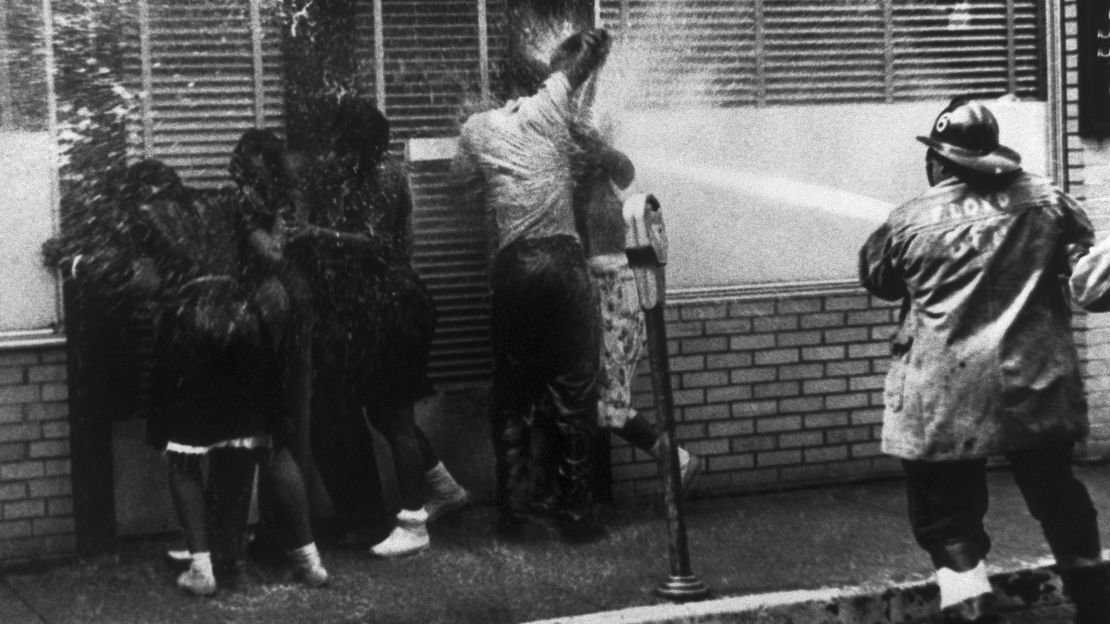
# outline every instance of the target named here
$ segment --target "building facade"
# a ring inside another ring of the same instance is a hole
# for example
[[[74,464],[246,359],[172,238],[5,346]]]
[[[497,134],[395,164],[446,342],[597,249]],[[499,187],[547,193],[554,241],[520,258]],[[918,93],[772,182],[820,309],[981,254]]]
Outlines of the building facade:
[[[887,206],[921,192],[923,152],[913,140],[952,95],[971,93],[997,101],[1004,139],[1025,155],[1027,164],[1083,198],[1100,232],[1110,229],[1110,148],[1084,121],[1080,102],[1086,50],[1080,15],[1098,2],[1039,3],[1031,0],[607,0],[541,4],[514,0],[344,0],[319,13],[318,3],[261,0],[136,0],[120,13],[126,23],[116,71],[130,96],[126,132],[122,140],[127,155],[161,157],[197,187],[225,185],[227,154],[246,126],[275,127],[296,149],[314,149],[330,98],[349,90],[375,101],[392,120],[397,155],[406,159],[415,203],[416,267],[428,283],[441,311],[432,361],[438,395],[417,407],[443,458],[467,484],[487,493],[492,470],[484,415],[490,362],[483,216],[458,209],[448,168],[458,128],[467,113],[511,96],[526,55],[538,57],[572,25],[591,22],[613,29],[618,43],[599,89],[599,107],[640,169],[637,189],[660,197],[674,253],[668,268],[667,318],[675,417],[681,444],[707,459],[698,494],[733,493],[871,479],[899,474],[897,463],[878,452],[888,340],[897,322],[897,309],[864,293],[854,281],[854,250]],[[127,497],[163,496],[156,456],[142,454],[141,423],[132,413],[93,418],[73,389],[79,364],[61,321],[62,294],[52,275],[27,278],[38,248],[56,222],[60,183],[47,166],[36,174],[46,194],[36,216],[45,229],[23,241],[23,267],[0,265],[0,562],[95,551],[117,534],[165,529],[166,514],[138,514]],[[1110,443],[1110,318],[1076,315],[1093,426],[1086,454],[1101,455]],[[45,121],[27,122],[19,82],[26,74],[0,71],[0,139],[38,133],[63,140],[44,84]],[[650,458],[615,439],[610,453],[612,485],[617,500],[655,494],[657,468]],[[9,34],[0,51],[58,39],[51,10],[70,21],[97,4],[43,0],[37,36]],[[34,310],[4,308],[6,292],[41,292]],[[645,365],[636,383],[637,406],[653,411],[650,381]]]

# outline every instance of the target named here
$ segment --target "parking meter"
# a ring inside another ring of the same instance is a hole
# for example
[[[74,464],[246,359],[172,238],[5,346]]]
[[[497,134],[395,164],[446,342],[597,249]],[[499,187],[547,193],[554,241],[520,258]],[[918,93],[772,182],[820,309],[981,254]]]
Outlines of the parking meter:
[[[626,255],[635,277],[641,305],[645,315],[654,404],[659,422],[658,455],[659,467],[663,482],[664,502],[667,513],[669,542],[668,547],[671,575],[655,589],[658,595],[673,600],[696,600],[708,596],[708,588],[691,572],[686,531],[682,508],[682,484],[675,435],[674,414],[663,306],[665,294],[665,265],[667,261],[667,240],[659,203],[652,195],[636,194],[629,197],[622,207],[626,229],[625,238]]]
[[[623,206],[623,214],[625,225],[625,247],[630,266],[635,274],[641,305],[645,310],[653,308],[662,303],[664,295],[664,267],[667,261],[667,240],[659,203],[653,195],[635,194],[627,198]]]

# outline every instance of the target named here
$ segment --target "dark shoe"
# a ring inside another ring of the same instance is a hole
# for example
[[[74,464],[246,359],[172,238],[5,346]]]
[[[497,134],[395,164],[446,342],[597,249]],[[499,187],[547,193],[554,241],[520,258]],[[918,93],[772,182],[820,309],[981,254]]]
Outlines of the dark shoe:
[[[557,538],[557,529],[550,517],[526,514],[514,514],[499,518],[496,527],[496,535],[499,540],[519,543],[542,542]]]
[[[1096,566],[1068,569],[1059,572],[1064,584],[1064,592],[1075,604],[1076,611],[1075,624],[1105,624],[1110,621],[1110,568],[1105,564]]]
[[[525,530],[527,524],[527,520],[520,516],[503,516],[498,519],[495,529],[496,533],[499,538],[515,541],[518,541],[524,538]]]
[[[607,536],[608,532],[604,526],[595,516],[591,515],[581,519],[572,519],[566,516],[560,516],[558,524],[563,541],[569,544],[584,544],[599,541]]]
[[[986,593],[945,608],[941,612],[940,622],[944,624],[1006,624],[1007,620],[999,613],[998,598],[992,593]]]
[[[214,562],[213,568],[215,578],[219,587],[223,590],[235,590],[239,589],[242,583],[242,567],[237,560],[223,560],[218,562]]]
[[[278,541],[262,536],[258,536],[247,542],[246,551],[248,555],[254,562],[268,566],[279,566],[284,565],[287,560],[287,554],[285,550]]]

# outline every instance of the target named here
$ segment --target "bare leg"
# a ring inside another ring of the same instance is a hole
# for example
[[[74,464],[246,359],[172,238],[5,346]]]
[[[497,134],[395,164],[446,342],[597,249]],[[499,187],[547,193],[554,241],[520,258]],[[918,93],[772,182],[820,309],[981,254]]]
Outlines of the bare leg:
[[[657,444],[659,435],[655,425],[640,413],[626,422],[622,428],[613,432],[636,448],[654,457],[658,454]],[[679,467],[683,491],[690,492],[691,485],[702,469],[701,460],[679,445],[678,449]]]
[[[292,411],[295,428],[291,451],[302,473],[311,516],[322,518],[330,518],[335,514],[334,506],[315,461],[311,439],[312,390],[312,320],[302,319],[295,325],[292,339],[291,358],[286,386],[288,408]]]
[[[270,483],[276,504],[292,534],[294,543],[298,545],[289,552],[295,564],[297,576],[307,585],[315,588],[328,583],[328,575],[320,560],[320,556],[313,538],[308,502],[303,479],[299,467],[287,449],[283,448],[275,451],[265,471],[265,477]]]
[[[411,407],[400,407],[387,414],[379,425],[391,448],[398,485],[401,507],[407,510],[419,510],[424,504],[424,485],[425,459],[418,438]]]
[[[435,468],[441,462],[435,453],[426,435],[419,427],[414,425],[414,434],[418,443],[424,471],[426,472]]]
[[[209,546],[206,521],[205,490],[200,464],[202,456],[176,453],[168,453],[168,468],[170,492],[178,519],[182,527],[188,549],[192,553],[209,552]]]
[[[178,517],[182,527],[190,554],[190,567],[177,578],[177,585],[183,590],[194,595],[211,595],[217,590],[209,548],[206,521],[205,491],[203,477],[200,466],[201,455],[167,453],[170,491]]]
[[[282,449],[274,452],[262,475],[268,483],[278,510],[290,531],[295,545],[300,546],[313,542],[313,538],[305,485],[299,468],[288,449]]]
[[[241,539],[248,519],[251,493],[256,464],[253,451],[244,449],[214,449],[208,453],[210,473],[209,485],[206,489],[208,510],[211,517],[212,536],[217,557],[215,563],[221,571],[233,571],[241,549]]]
[[[460,508],[469,502],[470,496],[466,489],[457,482],[435,453],[425,433],[417,426],[415,432],[423,462],[425,494],[424,499],[424,505],[428,514],[428,523],[432,522],[445,514]]]
[[[378,424],[391,447],[398,485],[401,506],[396,525],[388,537],[371,548],[373,554],[384,557],[398,557],[413,554],[428,548],[430,542],[426,527],[428,514],[425,508],[424,484],[425,476],[423,456],[417,436],[412,409],[407,406],[390,411]]]
[[[635,417],[628,420],[621,429],[614,431],[618,436],[627,441],[638,449],[648,453],[652,452],[658,438],[658,433],[653,423],[638,413]]]

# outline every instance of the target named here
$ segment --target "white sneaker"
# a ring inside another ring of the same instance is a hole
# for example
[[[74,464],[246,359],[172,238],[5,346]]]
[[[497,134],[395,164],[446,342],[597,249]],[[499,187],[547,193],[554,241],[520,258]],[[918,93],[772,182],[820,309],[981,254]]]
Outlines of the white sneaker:
[[[379,557],[392,558],[416,554],[430,547],[430,540],[426,526],[429,515],[425,509],[414,510],[401,510],[397,516],[397,525],[386,539],[370,548],[371,553]]]
[[[436,466],[425,473],[425,482],[427,486],[428,496],[425,506],[428,516],[427,522],[431,523],[445,514],[465,506],[470,500],[469,492],[455,481],[441,461]]]
[[[301,582],[310,587],[314,588],[326,585],[329,579],[329,575],[323,565],[317,548],[314,542],[288,552],[295,565],[295,575]]]
[[[188,593],[198,596],[210,596],[216,593],[217,587],[209,553],[193,553],[189,568],[178,576],[176,583],[179,588]]]

